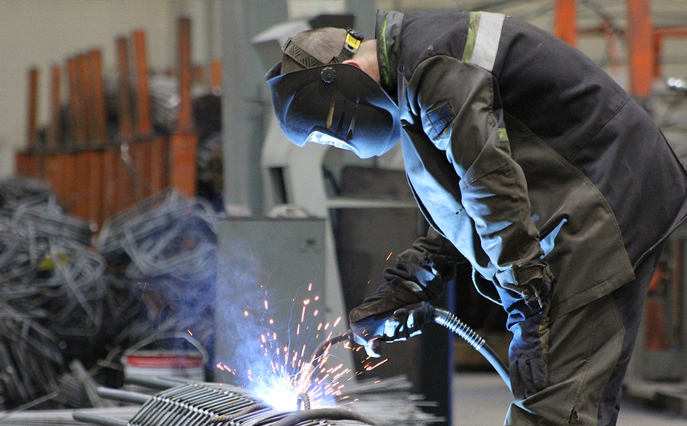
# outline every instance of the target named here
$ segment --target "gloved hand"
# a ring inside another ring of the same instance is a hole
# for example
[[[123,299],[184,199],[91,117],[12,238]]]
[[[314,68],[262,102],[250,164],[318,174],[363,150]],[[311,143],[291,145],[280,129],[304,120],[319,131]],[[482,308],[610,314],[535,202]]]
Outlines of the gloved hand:
[[[422,287],[413,282],[407,281],[386,283],[379,287],[376,293],[367,299],[358,307],[353,309],[349,315],[350,326],[354,334],[354,338],[357,343],[364,346],[369,357],[380,357],[376,345],[380,341],[389,341],[404,340],[419,333],[419,328],[415,329],[413,325],[399,324],[398,318],[395,318],[394,313],[403,308],[410,307],[424,301],[429,300]]]
[[[407,340],[411,337],[421,334],[421,329],[424,324],[434,321],[435,308],[428,302],[421,303],[397,309],[390,315],[383,314],[369,316],[351,325],[354,335],[354,340],[363,346],[370,357],[379,357],[379,347],[382,341],[388,343]]]
[[[511,300],[509,304],[501,298],[509,315],[507,327],[514,334],[509,350],[509,369],[513,394],[519,400],[526,398],[543,389],[547,383],[547,363],[549,332],[548,326],[549,322],[548,314],[550,305],[549,298],[551,283],[547,281],[543,281],[537,298],[529,301],[523,299]]]
[[[410,307],[422,302],[436,300],[442,293],[445,285],[445,281],[452,278],[453,267],[441,256],[433,254],[419,260],[410,261],[406,259],[399,258],[395,267],[386,268],[384,275],[388,281],[378,288],[375,294],[365,299],[361,305],[350,312],[349,320],[356,342],[364,346],[369,356],[375,357],[379,356],[374,346],[380,338],[386,341],[405,339],[420,332],[412,327],[394,321],[394,312],[401,308]]]

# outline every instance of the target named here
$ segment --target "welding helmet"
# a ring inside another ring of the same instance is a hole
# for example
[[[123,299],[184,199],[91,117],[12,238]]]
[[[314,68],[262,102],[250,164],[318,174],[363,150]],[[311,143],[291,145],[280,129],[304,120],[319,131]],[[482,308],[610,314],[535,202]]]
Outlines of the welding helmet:
[[[374,80],[363,71],[354,66],[340,63],[342,58],[349,59],[353,53],[336,55],[327,65],[297,47],[290,38],[284,46],[284,54],[304,65],[301,70],[281,74],[281,63],[276,64],[267,74],[266,78],[271,90],[275,114],[280,127],[288,139],[299,147],[312,142],[350,150],[362,159],[381,155],[390,150],[400,138],[399,108]],[[351,31],[348,30],[342,51],[351,51]]]

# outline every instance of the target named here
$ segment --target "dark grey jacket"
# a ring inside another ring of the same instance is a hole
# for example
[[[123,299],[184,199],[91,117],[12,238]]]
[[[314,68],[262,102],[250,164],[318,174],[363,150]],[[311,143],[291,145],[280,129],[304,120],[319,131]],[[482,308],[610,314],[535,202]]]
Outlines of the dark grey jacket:
[[[551,314],[554,318],[611,292],[634,278],[633,268],[687,216],[687,174],[656,126],[642,108],[588,57],[544,31],[505,15],[475,12],[444,11],[438,12],[378,12],[376,34],[382,87],[398,101],[403,126],[402,147],[408,180],[421,210],[436,232],[417,241],[413,248],[400,255],[396,267],[386,271],[387,279],[412,279],[412,265],[436,253],[449,262],[465,257],[475,269],[475,282],[480,292],[498,302],[503,292],[530,297],[530,290],[525,284],[534,278],[547,277],[547,263],[555,278]]]

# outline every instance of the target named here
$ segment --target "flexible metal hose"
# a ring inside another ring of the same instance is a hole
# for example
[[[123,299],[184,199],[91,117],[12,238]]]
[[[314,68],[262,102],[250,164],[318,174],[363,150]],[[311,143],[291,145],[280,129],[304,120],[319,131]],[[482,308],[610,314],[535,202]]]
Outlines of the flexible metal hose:
[[[485,341],[481,336],[450,312],[445,310],[435,308],[434,318],[434,322],[448,329],[458,335],[462,338],[482,355],[493,367],[511,391],[511,384],[508,369],[498,356],[493,350]]]

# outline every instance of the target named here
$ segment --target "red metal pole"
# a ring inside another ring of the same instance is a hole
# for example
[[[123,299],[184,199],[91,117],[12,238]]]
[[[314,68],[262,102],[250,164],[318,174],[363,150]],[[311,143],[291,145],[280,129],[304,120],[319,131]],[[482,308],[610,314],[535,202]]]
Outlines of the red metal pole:
[[[87,54],[82,54],[77,56],[78,74],[77,72],[78,83],[82,97],[80,107],[83,114],[83,123],[82,125],[85,130],[86,139],[82,142],[86,146],[90,146],[93,138],[93,129],[92,120],[93,112],[91,108],[92,102],[92,89],[89,76],[90,68],[90,62]]]
[[[38,86],[39,72],[37,68],[31,68],[28,72],[28,106],[27,137],[27,143],[28,149],[34,151],[37,147],[37,136],[38,132],[37,125],[38,103]]]
[[[47,140],[47,147],[50,149],[58,148],[61,135],[61,69],[58,65],[54,65],[51,70],[51,109],[50,113],[51,117]]]
[[[222,82],[222,70],[220,61],[217,58],[210,63],[210,81],[213,93],[218,94],[220,93]]]
[[[87,54],[90,62],[90,72],[92,92],[92,107],[93,139],[91,145],[91,149],[86,152],[84,162],[87,166],[89,175],[84,204],[85,218],[95,223],[101,223],[102,219],[104,187],[103,173],[104,161],[104,151],[100,148],[104,147],[107,137],[106,117],[102,70],[102,52],[98,49],[94,49]]]
[[[177,130],[184,131],[188,131],[192,129],[191,96],[191,87],[192,71],[190,47],[191,30],[190,27],[191,23],[189,18],[179,18],[179,67],[178,71],[179,77],[180,103],[177,125]]]
[[[102,68],[102,55],[100,49],[93,49],[88,55],[90,61],[91,77],[90,81],[92,90],[92,96],[93,138],[92,146],[101,146],[107,138],[106,129],[105,95],[104,94]]]
[[[70,111],[71,141],[77,144],[84,144],[86,137],[83,125],[83,117],[81,105],[81,94],[79,88],[77,67],[77,61],[75,57],[72,57],[67,60],[69,87]]]
[[[655,59],[654,57],[653,32],[651,19],[650,0],[628,0],[627,5],[628,28],[627,35],[627,40],[629,48],[630,93],[639,98],[645,98],[650,94],[653,80]]]
[[[554,18],[553,33],[559,38],[573,46],[577,46],[577,33],[576,10],[576,0],[554,0]]]
[[[126,37],[121,37],[116,40],[117,49],[119,76],[118,80],[119,88],[119,117],[120,115],[119,130],[123,138],[130,138],[133,134],[132,104],[130,86],[128,47],[128,42]]]
[[[148,135],[152,134],[153,129],[152,125],[149,95],[148,75],[146,51],[146,40],[144,31],[140,30],[134,32],[132,36],[134,45],[134,50],[136,70],[136,91],[137,115],[136,130],[139,136]]]
[[[191,110],[191,85],[190,18],[179,18],[179,67],[180,89],[180,106],[177,127],[170,140],[170,185],[177,189],[183,194],[191,197],[196,195],[196,164],[197,136],[193,131],[193,126]]]

